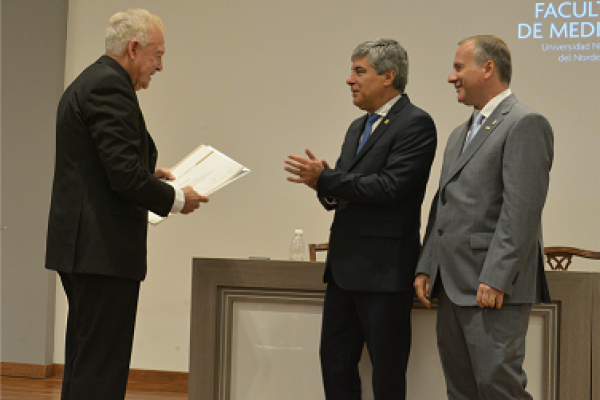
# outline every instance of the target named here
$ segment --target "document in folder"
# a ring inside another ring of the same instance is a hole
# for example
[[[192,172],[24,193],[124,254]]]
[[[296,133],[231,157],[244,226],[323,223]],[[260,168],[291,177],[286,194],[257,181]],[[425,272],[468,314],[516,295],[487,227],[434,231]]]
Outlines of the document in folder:
[[[207,145],[201,145],[171,169],[176,178],[174,181],[165,181],[176,188],[181,188],[190,186],[201,195],[208,196],[226,185],[248,174],[250,170],[212,147]],[[166,219],[149,211],[149,221],[152,225],[156,225]]]

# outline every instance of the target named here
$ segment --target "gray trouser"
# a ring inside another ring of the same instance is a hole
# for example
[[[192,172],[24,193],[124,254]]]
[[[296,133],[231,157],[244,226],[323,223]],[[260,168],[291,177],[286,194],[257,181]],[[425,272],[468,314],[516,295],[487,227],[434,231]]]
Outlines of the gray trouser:
[[[526,391],[527,377],[522,367],[525,355],[525,339],[528,328],[531,304],[515,305],[503,305],[501,309],[482,309],[478,307],[464,307],[453,304],[442,288],[439,297],[437,323],[438,347],[446,381],[449,400],[532,400],[532,396]]]

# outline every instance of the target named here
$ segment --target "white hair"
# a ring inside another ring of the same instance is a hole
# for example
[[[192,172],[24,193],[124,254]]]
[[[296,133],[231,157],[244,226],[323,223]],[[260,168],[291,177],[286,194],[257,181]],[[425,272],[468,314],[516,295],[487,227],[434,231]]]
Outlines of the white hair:
[[[162,21],[158,16],[154,15],[143,9],[132,9],[125,12],[118,12],[111,17],[108,24],[105,40],[106,53],[115,56],[121,56],[129,42],[134,39],[138,40],[143,47],[149,42],[148,31],[155,27],[162,32],[164,31],[164,26]]]

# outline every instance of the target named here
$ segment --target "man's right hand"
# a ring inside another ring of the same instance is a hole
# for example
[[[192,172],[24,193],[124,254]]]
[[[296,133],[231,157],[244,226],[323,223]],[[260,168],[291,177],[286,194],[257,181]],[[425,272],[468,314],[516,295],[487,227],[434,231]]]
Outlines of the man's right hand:
[[[414,282],[414,287],[418,298],[426,307],[431,308],[431,302],[429,298],[430,283],[430,279],[428,275],[422,274],[418,274]]]
[[[198,194],[191,186],[187,186],[182,189],[185,196],[185,203],[181,211],[181,214],[188,214],[194,211],[200,207],[201,203],[206,203],[209,201],[208,197]]]

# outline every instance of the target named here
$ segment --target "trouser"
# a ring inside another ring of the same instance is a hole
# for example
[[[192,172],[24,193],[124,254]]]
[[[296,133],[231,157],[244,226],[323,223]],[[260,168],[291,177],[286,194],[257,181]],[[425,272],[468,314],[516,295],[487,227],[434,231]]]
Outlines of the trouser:
[[[505,304],[499,309],[456,306],[441,287],[438,304],[437,323],[438,348],[447,386],[448,399],[453,400],[532,400],[531,395],[525,390],[527,378],[522,367],[525,355],[525,341],[531,308],[531,304],[509,305]]]
[[[413,291],[387,293],[383,292],[360,292],[342,290],[330,279],[326,292],[324,305],[320,352],[324,387],[327,400],[361,400],[361,385],[358,366],[365,342],[372,364],[372,381],[375,400],[401,400],[406,398],[406,374],[411,342],[411,312],[413,300]]]
[[[65,349],[65,364],[61,400],[123,400],[125,397],[133,339],[140,283],[140,281],[99,275],[59,273],[68,301],[68,312]]]

